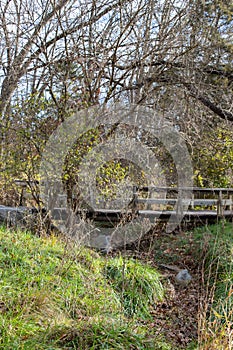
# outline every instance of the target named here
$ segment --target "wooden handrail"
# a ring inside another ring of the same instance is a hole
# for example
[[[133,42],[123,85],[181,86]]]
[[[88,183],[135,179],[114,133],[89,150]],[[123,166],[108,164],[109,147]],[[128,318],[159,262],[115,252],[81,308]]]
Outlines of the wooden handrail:
[[[198,206],[201,207],[205,207],[216,206],[218,216],[223,216],[224,208],[228,206],[231,211],[233,207],[232,193],[233,195],[233,188],[216,188],[182,187],[145,187],[133,186],[134,210],[138,206],[136,205],[142,203],[152,205],[154,204],[161,205],[161,204],[166,205],[176,206],[177,214],[183,212],[183,207],[189,205],[193,209]],[[176,194],[176,198],[139,198],[139,194],[142,192],[151,193],[158,192],[156,193]],[[218,197],[216,198],[194,198],[195,194],[208,194],[212,197]],[[227,196],[229,198],[223,198],[223,195]],[[187,196],[188,194],[192,197]],[[184,197],[181,195],[184,194]]]
[[[211,187],[213,188],[194,187],[168,187],[144,186],[133,186],[134,190],[138,191],[147,192],[152,192],[150,191],[157,192],[181,192],[179,191],[187,192],[191,192],[214,193],[218,193],[220,192],[225,193],[229,193],[233,194],[233,188],[217,188]]]
[[[128,187],[132,189],[133,194],[133,198],[131,201],[131,206],[135,211],[138,204],[142,203],[151,205],[155,204],[160,205],[169,205],[176,206],[177,211],[182,212],[184,206],[190,203],[191,208],[194,209],[195,206],[203,207],[212,206],[216,206],[218,215],[223,215],[224,207],[229,207],[231,211],[233,207],[233,188],[221,188],[185,187],[167,187],[145,186],[138,186],[134,185]],[[140,192],[151,193],[155,192],[158,193],[176,194],[176,198],[139,198]],[[39,184],[39,181],[35,181],[19,180],[18,179],[14,181],[16,185],[22,187],[22,193],[21,195],[23,203],[24,190],[28,187],[32,188],[34,186]],[[218,198],[195,198],[195,193],[203,194],[207,194]],[[227,196],[227,198],[223,198],[223,195]],[[184,194],[184,197],[181,195]]]
[[[157,192],[166,192],[164,191],[171,192],[181,192],[179,191],[188,192],[192,192],[213,193],[217,193],[222,192],[223,194],[225,193],[229,193],[233,194],[233,188],[217,188],[211,187],[213,188],[195,187],[166,187],[146,186],[138,186],[134,185],[136,186],[129,186],[129,188],[133,188],[133,193],[140,191],[144,192],[148,192],[152,191]],[[37,185],[39,184],[39,181],[35,180],[24,180],[16,179],[14,181],[16,185],[24,187],[28,186]]]

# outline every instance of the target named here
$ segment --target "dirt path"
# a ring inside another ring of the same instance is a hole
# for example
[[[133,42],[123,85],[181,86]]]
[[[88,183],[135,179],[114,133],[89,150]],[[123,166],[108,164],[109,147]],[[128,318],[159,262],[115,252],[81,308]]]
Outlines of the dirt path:
[[[197,342],[198,334],[198,309],[200,296],[201,284],[198,272],[198,263],[192,254],[193,243],[191,233],[180,232],[176,234],[169,235],[155,231],[150,238],[145,238],[137,247],[135,246],[122,252],[128,256],[135,257],[148,264],[157,268],[164,278],[164,284],[167,289],[166,297],[163,302],[155,306],[152,312],[154,321],[147,326],[155,328],[158,335],[162,335],[179,349],[184,349],[193,341]],[[193,278],[188,286],[182,287],[176,284],[175,280],[176,272],[161,268],[159,264],[168,264],[175,265],[182,269],[187,268]]]

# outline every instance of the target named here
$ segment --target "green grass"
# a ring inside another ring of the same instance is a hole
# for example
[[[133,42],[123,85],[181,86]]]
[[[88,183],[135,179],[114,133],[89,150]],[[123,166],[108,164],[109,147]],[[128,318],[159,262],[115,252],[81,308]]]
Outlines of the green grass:
[[[120,257],[112,259],[99,256],[96,252],[75,246],[72,242],[67,243],[55,237],[39,238],[27,232],[9,230],[2,227],[0,233],[0,349],[40,349],[46,350],[69,349],[155,349],[168,350],[173,347],[154,336],[155,330],[146,328],[146,323],[140,320],[150,320],[150,308],[163,298],[164,292],[159,275],[156,270],[132,260],[124,260]]]
[[[195,231],[194,236],[200,251],[196,250],[196,254],[202,264],[203,283],[204,297],[202,301],[202,307],[200,310],[199,320],[202,331],[199,338],[202,350],[206,350],[210,349],[217,350],[233,349],[233,259],[233,224],[222,221],[218,225],[214,225],[204,228],[200,228]]]
[[[153,307],[164,298],[165,293],[159,273],[153,268],[135,259],[124,258],[120,255],[114,258],[101,256],[94,251],[76,246],[72,241],[68,242],[56,237],[39,238],[27,232],[11,230],[1,227],[0,235],[0,349],[39,349],[47,350],[70,349],[84,350],[89,349],[125,349],[166,350],[175,349],[175,346],[165,341],[163,337],[158,338],[156,329],[150,326]],[[165,235],[155,242],[155,260],[164,263],[176,263],[184,256],[191,256],[202,269],[206,291],[206,303],[208,307],[202,323],[204,331],[202,337],[203,349],[221,349],[221,344],[226,347],[230,337],[227,333],[233,323],[233,271],[232,267],[233,253],[233,226],[229,223],[221,223],[217,225],[199,228],[181,235]],[[188,349],[196,349],[195,341]]]
[[[159,278],[159,274],[155,270],[132,259],[128,260],[125,260],[121,258],[113,259],[107,262],[104,269],[106,278],[110,281],[113,288],[120,297],[123,307],[124,313],[128,316],[132,317],[134,315],[143,319],[150,317],[150,306],[157,302],[157,300],[162,300],[164,296],[164,290]]]
[[[212,308],[213,312],[212,317],[217,317],[221,318],[223,322],[230,319],[233,323],[233,244],[233,224],[231,223],[223,222],[217,225],[213,225],[205,228],[206,229],[200,228],[195,231],[195,239],[199,246],[199,252],[196,251],[197,255],[202,261],[206,283],[210,289],[214,290],[214,300]]]

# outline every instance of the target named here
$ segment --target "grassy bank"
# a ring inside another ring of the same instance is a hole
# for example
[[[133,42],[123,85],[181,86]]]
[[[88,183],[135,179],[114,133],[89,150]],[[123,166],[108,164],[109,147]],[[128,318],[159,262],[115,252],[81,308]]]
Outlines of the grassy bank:
[[[0,232],[1,248],[0,252],[1,270],[1,279],[0,286],[1,294],[0,307],[1,333],[0,348],[5,349],[102,349],[170,349],[171,347],[155,334],[153,328],[149,329],[146,325],[151,320],[150,309],[163,299],[164,291],[157,271],[132,259],[125,260],[121,257],[117,258],[107,259],[90,250],[77,247],[71,242],[64,242],[55,237],[39,238],[28,233],[1,228]]]
[[[0,230],[0,349],[39,349],[43,350],[74,349],[138,349],[159,350],[182,349],[219,350],[232,349],[233,301],[233,235],[232,224],[221,223],[217,225],[199,228],[193,231],[174,235],[159,235],[154,237],[148,253],[143,252],[141,258],[124,257],[120,254],[104,257],[94,251],[76,246],[74,242],[54,237],[39,238],[27,232],[10,230],[3,227]],[[182,290],[175,286],[176,299],[172,299],[167,289],[173,278],[156,269],[159,263],[163,263],[187,267],[192,273],[193,281],[187,289]],[[177,335],[180,331],[185,336],[195,321],[197,323],[198,335],[180,343]],[[197,296],[199,309],[197,314],[188,319],[193,312],[191,303],[195,292]]]

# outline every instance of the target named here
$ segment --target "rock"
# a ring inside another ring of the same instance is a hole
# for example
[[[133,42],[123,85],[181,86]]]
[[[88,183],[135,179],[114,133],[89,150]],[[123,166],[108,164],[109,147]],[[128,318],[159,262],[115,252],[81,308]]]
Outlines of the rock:
[[[182,269],[184,270],[180,270],[176,276],[175,279],[178,284],[182,286],[187,286],[190,282],[192,279],[192,278],[187,269]]]
[[[26,207],[11,207],[0,205],[0,222],[11,226],[19,226],[24,225],[28,222],[28,218],[34,215],[34,210]]]

